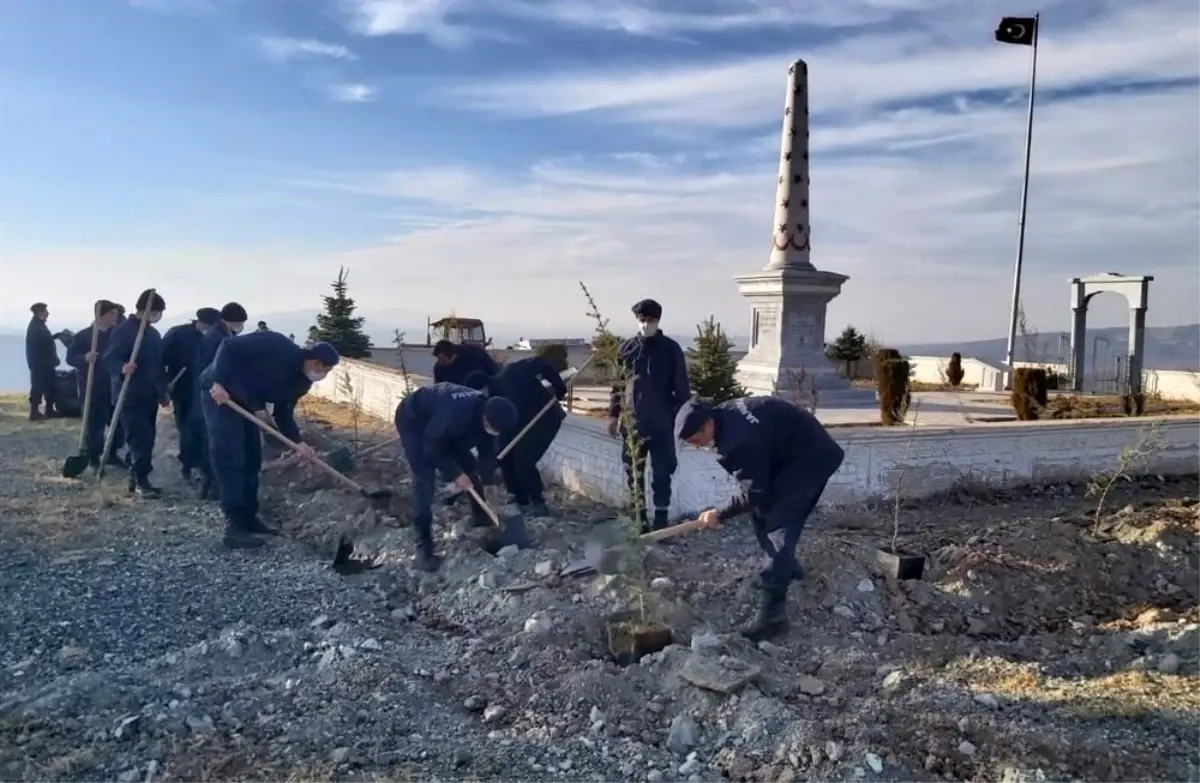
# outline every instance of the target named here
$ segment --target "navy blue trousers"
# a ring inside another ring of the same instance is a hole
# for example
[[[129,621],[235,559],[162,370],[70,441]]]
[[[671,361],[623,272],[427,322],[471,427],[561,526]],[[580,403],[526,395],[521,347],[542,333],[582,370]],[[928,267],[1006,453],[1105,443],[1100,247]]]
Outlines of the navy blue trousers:
[[[645,468],[647,455],[651,463],[651,492],[654,511],[665,513],[669,509],[672,495],[672,478],[677,468],[677,458],[674,434],[670,428],[660,431],[638,431],[637,436],[637,449],[635,454],[629,449],[629,440],[623,427],[619,434],[622,442],[622,456],[630,492],[630,502],[636,518],[643,519],[646,511]],[[640,497],[641,503],[635,502]]]
[[[422,546],[432,546],[433,504],[436,487],[437,469],[424,453],[422,431],[398,426],[402,446],[412,475],[413,499],[413,523],[419,542]],[[453,456],[459,466],[471,479],[476,490],[482,498],[482,485],[478,474],[476,460],[469,450],[461,450]],[[477,525],[488,524],[488,516],[474,499],[470,498],[472,513]],[[451,481],[454,476],[442,476],[444,481]]]
[[[35,408],[39,407],[44,399],[48,410],[53,407],[57,397],[56,390],[56,378],[55,366],[34,368],[30,370],[30,388],[29,399],[31,407]]]
[[[768,493],[768,502],[764,510],[756,510],[752,517],[756,538],[766,557],[760,578],[764,589],[786,590],[799,570],[795,552],[802,532],[809,518],[817,506],[828,480],[813,476],[800,464],[783,470],[774,476]]]
[[[259,509],[258,493],[262,459],[262,441],[259,428],[229,408],[218,404],[205,391],[201,398],[206,429],[208,458],[217,488],[220,507],[227,516],[250,515],[257,514]]]
[[[108,389],[100,382],[93,387],[93,396],[86,424],[85,447],[87,455],[92,462],[98,461],[102,455],[107,428],[112,419],[114,408]],[[119,420],[113,424],[115,429],[111,454],[116,454],[125,445],[124,428]]]
[[[196,404],[193,390],[189,386],[181,390],[178,386],[172,396],[172,412],[179,439],[178,459],[185,470],[202,468],[203,453],[197,441],[203,438],[197,438],[197,430],[191,423],[197,412],[193,410]]]
[[[128,395],[121,412],[120,419],[128,445],[132,473],[135,477],[144,479],[149,476],[153,469],[153,455],[156,439],[157,429],[158,403],[155,397],[138,396]]]
[[[500,467],[507,491],[517,504],[544,503],[544,484],[537,464],[550,446],[561,428],[561,418],[552,418],[552,414],[546,414],[521,440],[508,456],[502,460]],[[506,448],[511,439],[511,435],[500,439],[500,449]],[[519,422],[513,434],[519,433],[528,420]]]

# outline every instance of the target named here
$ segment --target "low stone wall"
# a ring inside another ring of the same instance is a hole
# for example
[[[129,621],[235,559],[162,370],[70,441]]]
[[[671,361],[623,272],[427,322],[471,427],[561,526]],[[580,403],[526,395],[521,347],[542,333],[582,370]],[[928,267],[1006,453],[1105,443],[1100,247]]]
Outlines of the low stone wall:
[[[823,502],[833,505],[854,503],[893,495],[900,479],[905,497],[920,498],[965,484],[1001,487],[1044,482],[1082,480],[1116,466],[1121,449],[1135,445],[1152,425],[1160,428],[1162,446],[1137,466],[1139,471],[1172,476],[1200,471],[1200,417],[1149,418],[1129,419],[978,424],[960,427],[918,429],[840,428],[833,431],[846,452],[846,461],[827,488]],[[541,464],[544,471],[567,488],[613,506],[623,503],[626,491],[619,442],[607,436],[602,420],[571,415]],[[346,361],[326,380],[314,386],[313,394],[344,403],[356,398],[364,411],[391,420],[397,403],[404,395],[404,380],[399,374],[367,363]],[[714,453],[679,444],[679,468],[675,478],[672,509],[674,518],[694,514],[706,508],[726,505],[739,487],[717,464]]]

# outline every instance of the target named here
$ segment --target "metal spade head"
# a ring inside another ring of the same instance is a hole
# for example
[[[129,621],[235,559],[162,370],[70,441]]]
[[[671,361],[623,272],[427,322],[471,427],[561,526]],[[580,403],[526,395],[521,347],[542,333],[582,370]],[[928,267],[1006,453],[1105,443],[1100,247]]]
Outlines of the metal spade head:
[[[628,533],[623,524],[619,520],[596,524],[585,544],[583,564],[601,573],[610,574],[619,573],[623,560],[632,548]]]
[[[509,504],[501,507],[499,514],[501,531],[500,536],[501,546],[514,545],[521,549],[529,548],[531,543],[526,526],[523,513],[515,505]]]

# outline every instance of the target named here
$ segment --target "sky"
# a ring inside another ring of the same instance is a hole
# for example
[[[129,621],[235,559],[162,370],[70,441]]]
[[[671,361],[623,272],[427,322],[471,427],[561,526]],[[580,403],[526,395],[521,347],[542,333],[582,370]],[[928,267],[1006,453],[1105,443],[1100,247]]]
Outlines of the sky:
[[[663,303],[665,329],[680,334],[711,314],[735,335],[748,333],[750,316],[732,277],[760,270],[769,256],[787,66],[798,57],[808,62],[811,100],[812,260],[816,267],[850,276],[828,313],[829,340],[847,322],[895,344],[999,337],[1006,333],[1017,231],[1031,49],[994,41],[998,18],[1040,10],[1010,0],[199,0],[0,0],[0,327],[22,328],[33,300],[47,301],[60,325],[82,324],[97,296],[129,303],[143,287],[156,286],[176,315],[236,298],[255,315],[313,308],[343,265],[361,311],[462,315],[526,325],[542,334],[584,336],[590,331],[581,279],[617,327],[632,320],[630,305],[647,296]],[[1070,277],[1105,272],[1154,275],[1148,323],[1166,326],[1200,321],[1200,11],[1195,0],[1043,0],[1023,288],[1027,320],[1043,332],[1068,327]],[[1096,326],[1126,323],[1122,300],[1101,296],[1092,307]]]

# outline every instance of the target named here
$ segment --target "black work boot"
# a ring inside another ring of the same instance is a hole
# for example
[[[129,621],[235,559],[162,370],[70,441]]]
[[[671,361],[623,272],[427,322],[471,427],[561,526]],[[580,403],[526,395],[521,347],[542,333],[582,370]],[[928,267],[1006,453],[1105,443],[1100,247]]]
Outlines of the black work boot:
[[[773,637],[787,629],[786,600],[787,588],[769,587],[761,587],[761,602],[759,612],[755,620],[741,631],[742,636],[754,642],[765,640]]]
[[[440,568],[441,560],[436,554],[434,550],[434,546],[431,540],[419,540],[417,546],[417,550],[414,561],[414,567],[419,570],[428,573],[434,573]]]
[[[262,547],[266,544],[265,540],[249,531],[244,520],[241,515],[226,513],[225,516],[227,524],[223,539],[223,545],[229,549],[254,549]]]
[[[42,414],[37,406],[31,404],[30,408],[29,417],[29,421],[44,421],[47,417]]]
[[[280,531],[266,524],[257,513],[248,513],[244,515],[244,528],[247,532],[258,535],[276,536],[280,534]]]
[[[137,476],[133,482],[135,492],[140,498],[155,499],[161,497],[161,490],[150,483],[148,476]]]

